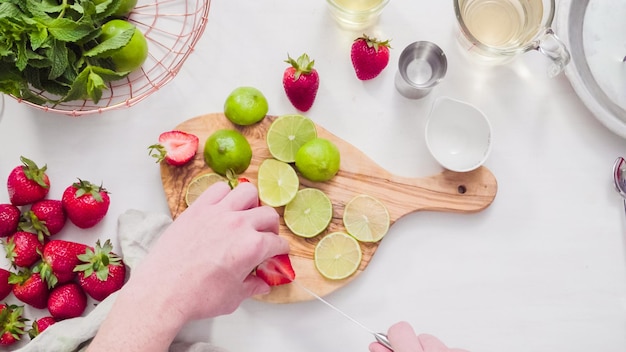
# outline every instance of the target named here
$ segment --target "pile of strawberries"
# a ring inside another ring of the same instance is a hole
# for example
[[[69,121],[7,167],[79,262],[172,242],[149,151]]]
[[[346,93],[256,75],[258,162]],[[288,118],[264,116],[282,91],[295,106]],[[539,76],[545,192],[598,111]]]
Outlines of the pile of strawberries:
[[[49,326],[60,320],[81,316],[86,309],[88,296],[99,302],[121,288],[125,282],[126,268],[121,258],[113,252],[111,242],[107,240],[103,245],[97,240],[94,246],[52,238],[63,229],[68,219],[76,226],[84,229],[92,227],[101,221],[107,213],[110,202],[107,190],[81,179],[65,188],[61,200],[47,199],[50,183],[46,170],[47,166],[39,167],[31,160],[21,157],[22,165],[17,166],[8,174],[7,185],[10,204],[0,204],[0,236],[11,266],[10,270],[0,268],[0,300],[5,300],[11,293],[23,305],[0,303],[0,346],[10,345],[21,339],[27,331],[32,339]],[[33,322],[29,330],[26,325],[28,320],[24,315],[25,305],[41,310],[47,309],[48,313]]]

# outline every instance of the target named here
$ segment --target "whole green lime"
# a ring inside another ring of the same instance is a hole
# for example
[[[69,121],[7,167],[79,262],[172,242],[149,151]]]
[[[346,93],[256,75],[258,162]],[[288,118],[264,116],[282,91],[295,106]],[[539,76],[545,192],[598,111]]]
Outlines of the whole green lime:
[[[109,55],[115,66],[116,72],[131,72],[141,67],[148,57],[148,44],[146,39],[142,32],[129,22],[122,19],[113,19],[102,25],[100,37],[102,41],[113,39],[113,40],[123,32],[127,30],[134,30],[133,34],[130,40],[125,46],[113,51]]]
[[[298,150],[295,157],[295,165],[302,176],[309,180],[317,182],[321,182],[329,180],[338,172],[340,165],[340,152],[336,145],[328,139],[320,138],[314,138],[301,146]]]
[[[225,177],[228,170],[232,170],[233,174],[241,174],[249,167],[252,156],[252,152],[251,147],[247,139],[239,131],[228,129],[222,129],[216,131],[207,138],[204,147],[204,157],[207,164],[213,171]]]
[[[235,89],[229,94],[224,104],[224,113],[229,120],[235,124],[240,125],[250,125],[261,121],[266,115],[268,111],[268,103],[261,91],[253,87],[243,86]]]

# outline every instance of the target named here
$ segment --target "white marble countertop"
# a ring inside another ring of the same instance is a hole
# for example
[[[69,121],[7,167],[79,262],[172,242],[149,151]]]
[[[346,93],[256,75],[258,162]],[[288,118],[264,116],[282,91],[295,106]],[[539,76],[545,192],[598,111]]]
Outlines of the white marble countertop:
[[[59,237],[95,242],[96,238],[115,238],[117,217],[129,208],[168,213],[157,165],[146,150],[161,133],[194,116],[222,110],[225,97],[237,86],[252,85],[264,91],[273,115],[296,112],[285,96],[281,82],[287,54],[294,56],[306,52],[314,59],[322,80],[317,100],[307,115],[328,130],[359,148],[388,171],[402,176],[423,177],[442,171],[425,149],[424,126],[432,100],[443,95],[469,102],[484,111],[493,126],[493,149],[485,165],[498,179],[498,193],[492,205],[480,213],[466,215],[431,212],[411,213],[394,224],[365,272],[347,286],[325,297],[376,331],[384,331],[397,320],[409,320],[418,332],[432,333],[451,346],[482,352],[626,351],[626,220],[622,203],[612,184],[612,163],[618,155],[626,155],[626,141],[605,128],[580,101],[564,75],[551,79],[546,76],[547,59],[534,51],[505,66],[485,67],[467,60],[457,48],[455,19],[451,1],[392,0],[376,26],[366,32],[370,35],[392,39],[391,63],[379,78],[366,82],[357,81],[349,59],[350,42],[362,33],[339,29],[328,15],[324,0],[299,2],[286,0],[213,0],[205,33],[176,79],[133,108],[80,118],[42,112],[7,97],[0,125],[0,177],[6,177],[22,155],[47,166],[52,183],[50,198],[60,198],[64,188],[78,177],[103,184],[111,193],[112,204],[105,221],[88,231],[69,225]],[[272,304],[248,300],[234,314],[193,324],[181,337],[208,339],[231,351],[366,351],[372,337],[318,302]],[[395,91],[393,79],[401,49],[417,39],[436,42],[448,56],[448,72],[444,81],[422,100],[406,100]],[[8,194],[0,191],[0,202],[8,202]]]

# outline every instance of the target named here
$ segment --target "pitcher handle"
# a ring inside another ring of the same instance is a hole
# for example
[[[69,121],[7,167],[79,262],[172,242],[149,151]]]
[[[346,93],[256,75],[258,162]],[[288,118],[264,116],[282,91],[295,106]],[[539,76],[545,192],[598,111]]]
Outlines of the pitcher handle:
[[[547,28],[543,34],[536,41],[534,49],[537,50],[546,56],[552,61],[548,69],[548,73],[549,77],[554,77],[561,73],[570,61],[571,57],[569,52],[564,43],[559,39],[551,28]]]

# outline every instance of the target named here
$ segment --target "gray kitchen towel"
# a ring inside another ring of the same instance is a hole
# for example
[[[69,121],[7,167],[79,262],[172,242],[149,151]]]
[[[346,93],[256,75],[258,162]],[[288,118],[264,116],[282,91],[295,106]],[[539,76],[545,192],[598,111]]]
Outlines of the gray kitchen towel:
[[[82,317],[64,320],[51,326],[37,337],[18,350],[22,352],[65,352],[84,351],[89,342],[95,335],[111,308],[117,295],[114,293],[101,302],[90,312]],[[172,219],[164,214],[143,212],[136,210],[128,210],[119,217],[117,232],[121,255],[128,266],[132,276],[132,271],[145,256],[153,243],[171,223]],[[175,341],[169,348],[169,352],[224,352],[224,350],[205,342],[193,342]]]

